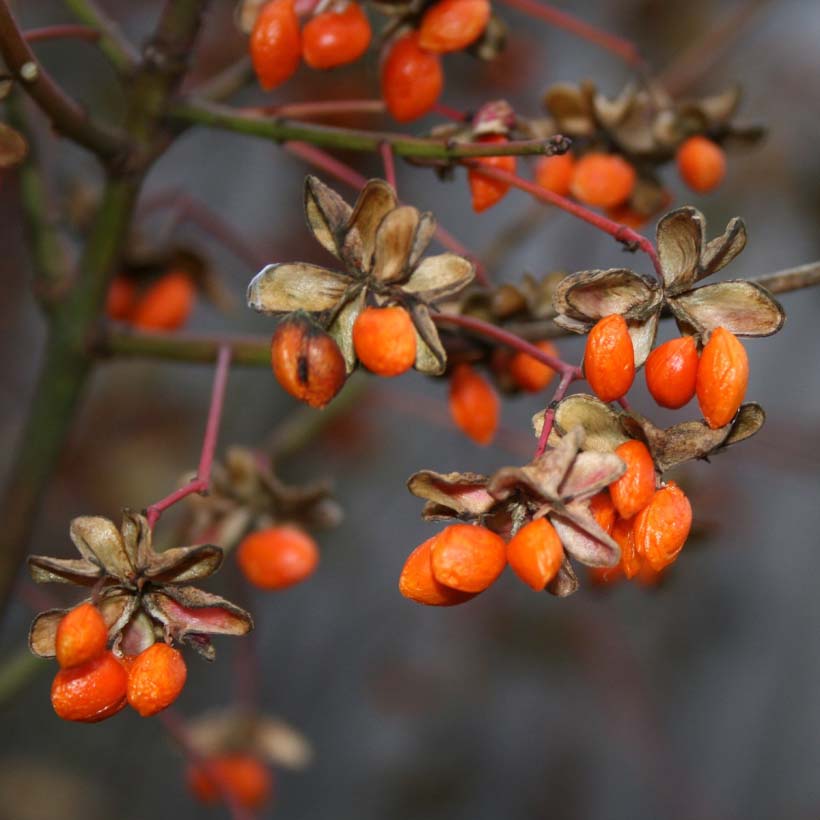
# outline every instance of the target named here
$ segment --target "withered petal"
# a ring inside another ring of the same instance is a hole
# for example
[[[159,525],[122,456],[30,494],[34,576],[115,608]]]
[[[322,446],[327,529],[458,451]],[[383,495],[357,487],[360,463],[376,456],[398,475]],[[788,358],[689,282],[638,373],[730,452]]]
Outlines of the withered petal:
[[[208,577],[217,571],[221,565],[224,557],[223,550],[217,545],[201,545],[199,546],[179,547],[166,550],[160,553],[154,553],[144,572],[145,576],[156,583],[186,583]]]
[[[456,294],[473,280],[475,273],[475,265],[468,260],[450,252],[425,258],[414,270],[402,288],[405,292],[410,293],[427,303],[433,303]]]
[[[632,319],[627,320],[628,330],[633,345],[634,363],[636,368],[642,367],[651,352],[656,339],[661,310],[656,310],[646,318],[642,320]]]
[[[731,262],[745,247],[747,240],[745,224],[742,219],[735,217],[728,224],[726,229],[722,235],[709,241],[703,249],[700,266],[700,271],[697,278],[699,280],[720,270]]]
[[[47,556],[29,556],[28,563],[31,576],[36,583],[46,583],[50,582],[67,583],[90,587],[95,585],[104,572],[100,565],[89,560],[83,559],[60,559]]]
[[[403,280],[409,273],[408,266],[420,220],[420,212],[412,206],[400,206],[385,214],[376,231],[371,275],[379,282],[390,283]]]
[[[430,315],[429,310],[425,304],[418,302],[411,307],[410,313],[416,332],[416,357],[414,365],[415,369],[427,375],[440,375],[445,372],[447,360],[446,352],[439,336],[437,328]]]
[[[627,318],[643,318],[657,307],[661,299],[660,289],[650,280],[627,269],[607,269],[576,272],[564,278],[558,285],[553,296],[553,304],[557,312],[570,318],[586,322],[595,322],[606,316],[620,314]]]
[[[619,546],[598,524],[584,504],[571,504],[560,514],[551,514],[550,519],[565,550],[569,555],[587,566],[598,567],[613,567],[619,563],[621,555]]]
[[[346,371],[349,374],[354,370],[357,362],[352,335],[354,323],[365,306],[366,289],[362,288],[346,301],[328,327],[328,332],[336,342],[345,361]]]
[[[109,639],[115,638],[122,630],[133,616],[138,607],[139,601],[138,597],[130,592],[119,588],[113,588],[97,601],[96,605],[102,616],[108,628]]]
[[[766,416],[765,412],[759,404],[753,402],[741,405],[738,413],[731,425],[729,433],[721,445],[722,449],[747,439],[754,435],[761,429],[765,422]]]
[[[116,653],[134,657],[144,651],[156,642],[157,638],[155,627],[153,622],[147,613],[141,609],[137,609],[116,638],[113,645],[113,649]]]
[[[488,476],[469,472],[463,473],[455,472],[443,474],[428,470],[422,470],[412,475],[407,482],[408,489],[413,495],[452,511],[455,516],[465,515],[477,517],[486,514],[497,504],[487,490]]]
[[[343,200],[341,196],[314,176],[308,176],[305,181],[305,191],[304,204],[307,223],[316,240],[337,258],[341,258],[341,249],[346,227],[353,209]]]
[[[624,462],[613,453],[586,451],[577,454],[564,479],[559,488],[560,496],[563,501],[574,500],[582,501],[589,498],[608,486],[625,472],[626,466]]]
[[[135,567],[143,568],[153,554],[152,545],[152,533],[146,517],[129,509],[124,509],[122,523],[120,529],[127,553]]]
[[[28,638],[29,646],[31,652],[41,658],[54,658],[56,654],[56,634],[60,621],[71,610],[67,609],[51,609],[37,615],[31,625]]]
[[[676,317],[707,335],[720,326],[739,336],[758,337],[772,335],[781,329],[785,321],[785,312],[777,300],[763,287],[753,282],[741,280],[730,280],[700,287],[668,300]]]
[[[701,212],[689,205],[672,211],[664,216],[657,225],[657,249],[663,275],[664,285],[667,292],[673,294],[688,290],[695,281],[698,274],[705,233],[705,220]]]
[[[380,179],[370,179],[360,193],[345,228],[346,234],[355,233],[360,249],[360,258],[350,260],[357,267],[364,271],[370,271],[377,240],[377,230],[384,217],[399,205],[394,189],[385,181]]]
[[[135,556],[130,555],[120,531],[111,520],[101,517],[84,516],[73,519],[70,525],[70,538],[85,559],[98,562],[109,574],[118,578],[124,578],[132,576],[135,569],[134,562]]]
[[[566,556],[556,576],[546,587],[547,591],[551,594],[561,598],[566,597],[576,592],[579,587],[579,583],[573,567],[569,559]]]
[[[309,312],[318,312],[332,309],[342,297],[346,289],[352,285],[354,280],[347,276],[312,264],[298,262],[268,265],[255,275],[247,287],[247,302],[249,307],[259,312],[270,314],[289,313],[300,309]]]

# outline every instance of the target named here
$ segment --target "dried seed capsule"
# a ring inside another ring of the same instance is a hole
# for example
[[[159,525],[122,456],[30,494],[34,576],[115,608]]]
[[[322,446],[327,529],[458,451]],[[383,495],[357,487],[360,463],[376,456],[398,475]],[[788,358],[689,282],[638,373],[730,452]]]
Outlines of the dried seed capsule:
[[[703,349],[697,371],[696,384],[696,391],[700,408],[709,426],[714,429],[724,426],[734,418],[744,398],[749,379],[749,364],[745,348],[733,333],[722,326],[713,331],[709,340]]]
[[[646,506],[651,500],[654,494],[656,485],[655,465],[649,450],[643,442],[632,440],[622,444],[615,449],[615,454],[623,460],[627,466],[626,472],[608,487],[615,508],[621,518],[631,518]]]
[[[301,60],[301,35],[294,0],[272,0],[263,6],[257,18],[250,37],[249,45],[252,64],[260,84],[264,90],[271,90],[287,80],[296,72]]]
[[[100,612],[92,603],[84,603],[73,609],[62,618],[58,626],[55,638],[56,658],[62,668],[79,666],[99,656],[105,651],[108,639],[108,629]]]
[[[468,364],[463,363],[455,366],[450,380],[449,405],[451,416],[458,427],[471,439],[480,445],[487,445],[491,443],[498,427],[500,411],[500,402],[499,397],[493,386]]]
[[[240,570],[248,581],[255,586],[267,590],[279,590],[287,588],[305,580],[315,571],[319,561],[319,550],[313,538],[302,530],[292,525],[284,525],[258,531],[250,534],[241,542],[237,550],[237,560]]]
[[[385,377],[390,377],[400,375],[412,367],[415,361],[417,344],[415,327],[407,311],[397,305],[383,308],[369,307],[361,312],[354,323],[352,333],[355,352],[360,362],[372,372]]]
[[[636,183],[636,173],[634,167],[620,156],[600,153],[589,153],[580,158],[576,163],[571,184],[571,191],[574,197],[582,203],[596,207],[612,208],[624,203],[630,196]]]
[[[51,701],[56,714],[64,720],[84,722],[98,722],[111,716],[121,710],[126,704],[127,673],[115,656],[110,651],[103,654],[84,664],[60,670],[54,678],[51,689]]]
[[[371,28],[369,19],[359,3],[350,2],[341,9],[334,8],[316,15],[304,27],[302,34],[302,53],[306,64],[315,69],[328,69],[354,62],[366,52],[371,40]]]
[[[485,211],[499,202],[508,191],[510,186],[504,182],[484,176],[478,168],[471,167],[468,171],[468,177],[471,193],[473,210],[479,213]],[[478,164],[509,172],[514,174],[516,166],[516,158],[512,156],[498,156],[496,157],[484,157],[478,160]],[[502,144],[508,142],[507,137],[499,134],[491,134],[479,137],[478,141],[483,143]]]
[[[213,804],[219,802],[221,798],[219,786],[228,791],[234,800],[242,807],[253,810],[262,808],[270,799],[273,788],[273,778],[270,769],[258,758],[250,754],[234,753],[207,758],[204,765],[193,765],[189,767],[187,774],[188,787],[198,801],[207,804]],[[214,782],[214,778],[218,778],[219,784]]]
[[[561,196],[568,196],[575,169],[576,162],[572,153],[568,152],[560,155],[541,157],[538,161],[536,167],[536,182],[545,189]]]
[[[289,394],[313,407],[320,408],[328,404],[346,382],[345,360],[333,338],[303,315],[296,314],[287,318],[279,324],[272,338],[271,354],[272,368],[279,383]]]
[[[506,564],[505,544],[502,538],[484,527],[464,524],[456,524],[448,527],[435,538],[431,546],[432,569],[434,578],[440,583],[463,592],[478,593],[490,586],[500,575]]]
[[[397,39],[392,43],[382,64],[381,75],[382,96],[389,112],[398,122],[407,122],[417,119],[430,111],[440,96],[443,87],[444,77],[439,56],[419,48],[417,32],[411,32]]]
[[[418,603],[433,606],[451,606],[461,604],[473,598],[474,594],[453,589],[438,582],[433,575],[431,552],[431,546],[438,536],[434,536],[415,548],[406,561],[402,570],[399,581],[399,591],[405,597]]]
[[[588,335],[583,364],[585,377],[598,398],[606,402],[613,401],[624,396],[632,385],[635,373],[634,350],[626,322],[622,316],[613,314],[598,321]]]
[[[718,187],[723,180],[726,170],[726,161],[724,152],[717,144],[705,137],[697,135],[686,139],[679,147],[676,156],[677,165],[680,176],[689,188],[700,193],[706,193]]]
[[[491,8],[489,0],[440,0],[427,8],[423,16],[419,29],[419,44],[421,48],[434,53],[447,53],[464,49],[480,37],[490,20]]]
[[[528,354],[519,351],[511,356],[509,363],[509,372],[518,387],[528,392],[539,392],[547,387],[556,374],[555,370]],[[544,353],[557,358],[561,357],[558,350],[552,343],[546,340],[534,343],[536,347]]]
[[[681,408],[691,400],[695,392],[699,359],[696,342],[692,336],[686,336],[670,340],[651,351],[645,363],[645,377],[648,390],[658,405],[672,409]]]
[[[611,535],[621,549],[621,559],[620,566],[626,578],[631,579],[639,572],[643,562],[636,545],[634,530],[635,519],[618,517],[615,521]]]
[[[549,582],[553,580],[563,562],[564,552],[561,542],[552,524],[545,517],[530,522],[520,529],[516,535],[506,544],[506,560],[518,577],[526,584],[536,591],[543,591]]]
[[[128,702],[142,717],[149,717],[167,708],[178,698],[184,687],[187,676],[187,667],[180,652],[164,642],[156,642],[142,652],[131,662],[128,674],[127,694]]]
[[[673,482],[668,482],[666,486],[656,491],[651,502],[635,517],[634,534],[635,546],[656,573],[673,562],[684,545],[691,529],[692,519],[691,505],[682,490]]]

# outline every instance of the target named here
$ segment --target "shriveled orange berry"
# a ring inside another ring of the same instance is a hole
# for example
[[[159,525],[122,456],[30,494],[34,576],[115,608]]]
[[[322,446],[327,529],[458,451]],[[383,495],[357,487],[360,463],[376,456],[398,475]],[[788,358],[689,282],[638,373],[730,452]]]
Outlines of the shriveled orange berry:
[[[684,141],[677,150],[676,159],[679,174],[688,187],[699,193],[706,193],[718,187],[723,180],[726,170],[726,161],[724,152],[720,146],[704,136],[692,136]]]
[[[699,359],[697,345],[694,338],[690,336],[684,336],[666,342],[651,351],[645,363],[645,375],[647,387],[654,400],[661,406],[672,409],[681,408],[691,400],[695,393]]]
[[[169,271],[150,286],[138,301],[131,316],[131,322],[137,327],[149,330],[175,330],[182,326],[187,320],[192,310],[196,294],[196,288],[190,276],[183,271]]]
[[[518,387],[528,392],[539,392],[547,387],[556,375],[556,371],[528,354],[518,351],[509,359],[509,372]],[[534,343],[536,347],[546,354],[558,358],[560,354],[554,345],[549,341],[543,340]]]
[[[732,332],[722,327],[713,331],[709,340],[703,349],[697,371],[696,384],[696,392],[700,408],[709,426],[714,429],[729,423],[735,416],[743,400],[748,385],[749,371],[748,357],[742,344]]]
[[[485,29],[490,18],[491,8],[489,0],[440,0],[427,8],[423,16],[419,29],[419,44],[421,48],[434,53],[444,53],[462,50],[479,38]]]
[[[420,48],[417,32],[411,32],[398,38],[389,46],[389,50],[381,66],[381,85],[382,95],[388,110],[396,121],[407,122],[417,119],[430,111],[438,99],[443,89],[444,77],[439,56]]]
[[[294,0],[272,0],[263,6],[257,18],[250,36],[249,46],[252,64],[262,89],[271,90],[291,77],[296,71],[301,60],[301,35],[298,18],[295,11]]]
[[[132,279],[124,276],[116,276],[110,283],[106,300],[106,314],[110,319],[123,321],[128,319],[134,309],[137,298],[136,286]]]
[[[536,182],[545,189],[561,196],[569,196],[571,183],[574,173],[576,161],[571,151],[560,155],[540,157],[536,165]]]
[[[564,556],[564,550],[557,533],[551,523],[544,517],[530,522],[520,529],[517,534],[506,544],[506,558],[511,568],[522,581],[536,591],[543,591],[549,582],[553,580],[561,566]]]
[[[79,666],[99,656],[105,651],[108,639],[108,629],[100,612],[92,603],[83,603],[72,610],[63,617],[58,626],[55,639],[56,657],[60,666],[64,668]]]
[[[468,171],[468,179],[470,187],[473,209],[478,213],[483,212],[499,202],[509,190],[509,184],[488,177],[482,174],[479,168],[471,167]],[[496,157],[484,157],[476,161],[481,165],[514,173],[517,159],[513,156],[498,156]],[[479,137],[478,141],[483,143],[502,144],[508,142],[507,136],[497,134],[490,134]]]
[[[630,518],[644,508],[651,500],[654,494],[656,485],[655,465],[649,450],[642,441],[630,440],[618,446],[613,452],[624,461],[627,467],[626,472],[609,486],[609,492],[618,515],[623,518]]]
[[[61,719],[89,723],[101,721],[121,710],[126,705],[127,673],[112,652],[105,652],[82,665],[61,669],[54,678],[51,689],[51,702],[56,713]]]
[[[248,754],[235,753],[215,756],[206,759],[203,765],[193,765],[188,768],[187,777],[188,788],[201,803],[212,804],[219,802],[221,798],[220,786],[227,791],[240,806],[249,809],[260,809],[270,800],[273,788],[273,777],[269,768],[255,756]]]
[[[465,592],[478,593],[490,586],[500,575],[506,564],[505,541],[497,534],[483,527],[464,524],[456,524],[448,527],[436,537],[431,545],[431,564],[434,578],[441,584]]]
[[[613,314],[598,321],[589,333],[586,344],[583,365],[585,378],[596,395],[604,402],[613,401],[625,395],[632,385],[635,373],[634,350],[627,324],[623,317],[617,314]]]
[[[611,535],[616,516],[616,511],[609,492],[604,490],[591,497],[589,501],[589,507],[591,513],[602,530],[609,535]]]
[[[643,562],[636,545],[634,530],[635,519],[617,517],[612,530],[611,536],[621,548],[621,556],[620,567],[627,579],[631,579],[639,572]]]
[[[316,15],[302,29],[302,54],[306,64],[315,69],[329,69],[356,61],[366,52],[371,40],[371,28],[369,20],[361,5],[356,2],[348,2],[344,7],[331,9]]]
[[[369,307],[362,311],[354,322],[352,334],[355,352],[360,362],[369,370],[378,375],[389,377],[400,375],[412,367],[415,361],[417,344],[415,327],[407,311],[398,305],[383,308]]]
[[[589,153],[580,158],[575,165],[571,185],[571,192],[575,198],[585,204],[597,207],[612,208],[625,202],[632,193],[636,179],[636,173],[634,167],[620,156],[612,154],[596,153]]]
[[[272,337],[271,352],[272,369],[278,382],[289,394],[315,408],[324,407],[334,398],[346,381],[345,361],[334,339],[303,315],[293,315],[282,321],[277,327]]]
[[[301,529],[292,525],[281,525],[252,533],[244,538],[237,549],[237,561],[240,569],[247,580],[253,585],[265,590],[281,590],[306,580],[317,568],[319,561],[319,550],[313,538]]]
[[[685,494],[675,483],[670,481],[662,488],[656,491],[651,502],[636,516],[634,526],[634,537],[636,548],[654,570],[659,571],[673,562],[684,545],[691,529],[692,519],[691,506]]]
[[[129,704],[143,717],[149,717],[167,708],[178,698],[184,687],[187,676],[187,669],[184,659],[179,651],[163,642],[157,642],[139,654],[132,663],[128,675],[127,696]]]
[[[402,570],[399,581],[399,591],[405,597],[418,603],[433,606],[451,606],[461,604],[473,598],[474,594],[460,591],[449,587],[437,581],[433,575],[431,552],[431,546],[438,536],[434,536],[415,548],[406,561]]]
[[[450,413],[457,426],[471,439],[480,445],[487,445],[491,443],[498,427],[500,412],[500,399],[493,386],[467,363],[462,363],[455,367],[450,379],[449,400]]]

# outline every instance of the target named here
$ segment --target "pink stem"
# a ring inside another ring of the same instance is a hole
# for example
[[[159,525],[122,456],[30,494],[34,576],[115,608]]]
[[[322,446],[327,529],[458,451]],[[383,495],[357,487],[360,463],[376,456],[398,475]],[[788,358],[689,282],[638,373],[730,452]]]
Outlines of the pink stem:
[[[285,150],[358,190],[364,186],[367,179],[352,168],[324,151],[306,143],[292,141],[284,143]],[[454,237],[441,226],[437,226],[435,237],[441,245],[456,254],[469,259],[475,265],[476,278],[482,285],[489,286],[490,282],[486,269],[476,257]]]
[[[394,157],[392,147],[389,143],[385,142],[380,145],[380,152],[384,168],[384,173],[385,179],[392,188],[397,192],[395,165]]]
[[[100,37],[100,33],[97,29],[87,26],[72,24],[63,24],[31,29],[22,32],[24,39],[29,43],[41,42],[58,39],[80,39],[92,41],[97,41]]]
[[[580,373],[569,370],[564,372],[553,396],[545,411],[542,429],[535,453],[534,458],[538,458],[545,452],[554,423],[557,404],[564,398],[571,383],[576,380],[581,378]]]
[[[210,484],[212,464],[217,441],[231,359],[231,346],[224,345],[219,348],[208,416],[197,475],[192,481],[147,508],[146,515],[149,527],[153,528],[163,512],[184,498],[194,493],[206,492]]]
[[[438,115],[456,122],[463,123],[469,122],[471,115],[441,103],[436,103],[431,110]]]
[[[462,159],[461,164],[479,169],[482,175],[499,181],[521,190],[541,201],[555,206],[592,225],[625,245],[638,248],[648,255],[652,262],[658,277],[663,276],[656,250],[649,240],[627,226],[604,217],[569,199],[554,193],[513,173],[489,166],[473,159]]]
[[[634,44],[623,38],[611,34],[551,5],[535,0],[501,0],[509,6],[523,12],[536,19],[541,20],[597,45],[615,54],[632,66],[639,68],[645,67],[645,62],[638,51]]]

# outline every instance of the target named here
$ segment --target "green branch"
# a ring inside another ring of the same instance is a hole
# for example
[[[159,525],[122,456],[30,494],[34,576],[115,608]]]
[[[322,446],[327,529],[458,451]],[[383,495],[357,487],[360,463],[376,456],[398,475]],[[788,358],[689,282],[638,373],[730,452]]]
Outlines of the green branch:
[[[127,74],[136,69],[139,63],[139,55],[133,46],[122,33],[117,25],[91,0],[64,0],[65,4],[77,19],[98,31],[100,35],[99,47],[108,59],[120,73]]]

